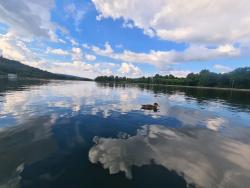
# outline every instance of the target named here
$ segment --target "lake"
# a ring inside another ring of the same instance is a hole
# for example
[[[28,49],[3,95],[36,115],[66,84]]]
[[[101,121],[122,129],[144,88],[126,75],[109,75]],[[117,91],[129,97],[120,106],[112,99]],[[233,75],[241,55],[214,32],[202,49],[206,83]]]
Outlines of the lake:
[[[0,187],[43,187],[78,188],[89,187],[169,187],[174,188],[195,187],[214,188],[218,187],[229,188],[247,188],[250,184],[250,92],[168,87],[153,85],[134,85],[102,84],[93,82],[63,81],[7,80],[3,78],[0,82]],[[160,106],[157,112],[141,110],[141,104],[152,104],[156,101]]]

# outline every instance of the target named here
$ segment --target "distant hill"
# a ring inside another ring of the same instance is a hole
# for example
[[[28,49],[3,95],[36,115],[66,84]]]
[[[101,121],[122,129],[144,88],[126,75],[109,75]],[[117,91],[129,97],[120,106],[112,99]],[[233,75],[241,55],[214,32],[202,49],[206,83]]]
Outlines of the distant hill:
[[[19,77],[35,78],[44,79],[53,79],[72,80],[77,80],[90,81],[91,79],[79,77],[68,75],[60,74],[56,74],[36,68],[23,64],[17,61],[11,60],[1,57],[0,58],[0,75],[5,76],[6,76],[9,74],[15,74]]]

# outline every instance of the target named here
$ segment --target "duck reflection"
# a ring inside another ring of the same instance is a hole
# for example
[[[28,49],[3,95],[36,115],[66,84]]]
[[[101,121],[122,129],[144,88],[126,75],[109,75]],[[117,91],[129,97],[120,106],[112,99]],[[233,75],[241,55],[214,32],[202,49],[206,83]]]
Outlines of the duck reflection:
[[[137,135],[126,138],[109,138],[95,137],[95,145],[89,150],[89,160],[93,163],[100,162],[105,169],[109,169],[110,174],[115,174],[121,171],[125,172],[127,178],[131,179],[133,177],[132,172],[132,167],[135,166],[139,167],[153,163],[162,166],[169,170],[173,170],[183,177],[189,184],[193,184],[198,187],[221,187],[225,188],[236,187],[247,187],[250,183],[250,146],[241,142],[221,136],[216,132],[205,129],[190,128],[182,129],[171,129],[158,125],[146,125],[137,131]]]

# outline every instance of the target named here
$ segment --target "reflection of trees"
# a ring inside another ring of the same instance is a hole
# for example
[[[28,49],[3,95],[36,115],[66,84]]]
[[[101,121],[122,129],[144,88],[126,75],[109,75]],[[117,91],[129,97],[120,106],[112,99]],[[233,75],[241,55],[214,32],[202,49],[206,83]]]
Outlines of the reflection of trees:
[[[75,123],[69,122],[67,118],[59,118],[58,114],[53,114],[49,116],[38,117],[14,127],[9,128],[1,132],[0,133],[0,186],[13,187],[18,187],[22,185],[22,183],[28,183],[24,180],[30,180],[33,178],[42,182],[47,180],[50,181],[54,180],[60,176],[64,169],[65,162],[67,162],[67,156],[71,153],[73,149],[83,145],[85,141],[82,134],[83,134],[80,129],[80,123]]]
[[[34,86],[41,85],[49,83],[49,81],[47,80],[29,79],[22,79],[10,80],[7,78],[0,78],[0,93],[8,91],[18,91],[26,89],[28,87]]]
[[[171,95],[177,92],[181,92],[188,98],[192,98],[197,100],[197,102],[203,102],[209,100],[207,101],[221,100],[221,102],[224,102],[234,107],[243,108],[249,110],[250,110],[250,99],[249,101],[250,96],[250,92],[233,91],[225,90],[208,89],[198,88],[193,88],[181,87],[175,86],[177,87],[171,86],[156,85],[144,84],[137,84],[136,86],[142,89],[143,90],[150,90],[154,92],[156,94],[164,93],[165,94],[169,94]]]
[[[1,163],[0,174],[0,183],[5,182],[11,181],[11,179],[18,175],[18,167],[38,161],[48,156],[51,152],[56,150],[57,146],[55,141],[50,137],[51,131],[51,127],[54,122],[54,117],[43,117],[27,122],[19,126],[10,128],[0,133],[0,159]]]
[[[156,94],[162,94],[160,93],[172,95],[176,93],[177,92],[181,92],[188,98],[192,98],[196,100],[200,103],[207,101],[221,100],[221,102],[224,102],[231,105],[232,106],[238,108],[242,108],[248,110],[250,110],[250,92],[239,91],[231,90],[209,89],[201,88],[192,88],[184,87],[172,86],[168,86],[153,84],[130,84],[108,83],[97,83],[97,86],[103,88],[103,87],[120,88],[134,88],[136,87],[141,89],[142,90],[148,90],[152,91]]]

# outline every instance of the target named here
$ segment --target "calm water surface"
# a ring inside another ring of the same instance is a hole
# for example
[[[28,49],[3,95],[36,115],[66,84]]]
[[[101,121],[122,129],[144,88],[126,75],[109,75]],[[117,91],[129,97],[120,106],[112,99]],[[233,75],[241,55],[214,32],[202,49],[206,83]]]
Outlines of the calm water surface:
[[[248,188],[250,184],[250,93],[212,90],[165,87],[160,86],[99,84],[92,82],[62,81],[48,81],[16,80],[12,81],[0,80],[0,187],[54,187],[66,188],[117,187],[159,187],[182,188],[187,187],[222,188]],[[158,102],[160,108],[158,112],[140,110],[141,104]]]

